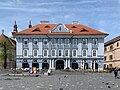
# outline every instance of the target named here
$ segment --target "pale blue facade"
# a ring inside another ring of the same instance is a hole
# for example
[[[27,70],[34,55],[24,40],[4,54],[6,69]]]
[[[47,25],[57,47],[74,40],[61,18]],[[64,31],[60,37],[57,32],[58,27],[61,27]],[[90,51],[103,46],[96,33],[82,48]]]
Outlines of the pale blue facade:
[[[103,70],[104,56],[104,39],[105,35],[70,35],[72,34],[66,35],[62,35],[63,34],[59,35],[16,35],[16,51],[17,56],[16,58],[17,68],[29,68],[36,67],[40,69],[64,69],[68,68],[77,69],[83,69],[99,70]],[[61,29],[57,29],[60,27],[59,23],[58,26],[49,32],[71,32],[71,30],[68,30],[68,29],[61,26],[61,27]]]

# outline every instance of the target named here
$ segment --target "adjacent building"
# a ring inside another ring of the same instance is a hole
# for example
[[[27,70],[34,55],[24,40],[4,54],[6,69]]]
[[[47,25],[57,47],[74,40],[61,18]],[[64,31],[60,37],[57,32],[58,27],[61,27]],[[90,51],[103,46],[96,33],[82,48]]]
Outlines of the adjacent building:
[[[61,24],[63,23],[55,24],[50,24],[49,22],[45,21],[44,23],[44,21],[40,24],[36,25],[32,27],[31,23],[30,21],[29,27],[28,29],[17,32],[17,25],[15,21],[14,30],[12,33],[14,37],[16,40],[16,50],[17,48],[16,55],[16,60],[17,68],[29,68],[36,67],[40,69],[64,69],[68,68],[77,69],[87,69],[96,70],[100,69],[102,70],[104,66],[104,39],[108,34],[105,33],[91,28],[77,23],[78,22],[74,22],[71,24]]]
[[[105,48],[104,52],[105,50],[104,54],[105,52],[104,58],[105,62],[104,60],[104,68],[107,69],[116,67],[120,68],[120,36],[117,36],[119,37],[113,38],[113,39],[109,41],[104,44],[104,50]]]
[[[15,57],[16,53],[16,44],[15,46],[16,42],[12,39],[3,34],[1,34],[0,37],[0,69],[8,69],[15,68],[16,64],[16,59],[15,61],[16,57],[16,55]]]

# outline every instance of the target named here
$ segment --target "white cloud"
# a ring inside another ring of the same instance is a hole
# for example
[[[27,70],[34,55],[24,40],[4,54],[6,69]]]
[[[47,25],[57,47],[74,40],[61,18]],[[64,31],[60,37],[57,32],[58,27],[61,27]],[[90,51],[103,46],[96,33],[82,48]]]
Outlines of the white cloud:
[[[71,17],[70,15],[64,15],[64,18],[68,18],[67,19]]]

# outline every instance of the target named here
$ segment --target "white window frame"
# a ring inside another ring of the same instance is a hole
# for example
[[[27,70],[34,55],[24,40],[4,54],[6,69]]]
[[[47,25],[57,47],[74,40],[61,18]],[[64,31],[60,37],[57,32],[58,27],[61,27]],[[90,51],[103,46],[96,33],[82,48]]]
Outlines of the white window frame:
[[[73,45],[77,45],[77,39],[73,39]]]
[[[93,39],[92,42],[93,45],[98,45],[98,39]],[[94,43],[96,40],[96,44]]]
[[[56,55],[56,51],[57,50],[53,49],[51,51],[51,56],[53,57],[55,57]],[[53,50],[55,54],[54,56],[53,55]]]
[[[23,52],[23,57],[29,57],[28,56],[28,49],[24,49]],[[25,56],[25,51],[27,51],[27,55]]]
[[[65,45],[69,45],[69,39],[65,39]]]
[[[92,51],[92,57],[97,57],[97,51],[98,50],[94,49]],[[96,56],[94,56],[94,50],[96,52]]]
[[[87,51],[88,50],[84,49],[82,51],[82,56],[85,57],[87,57]],[[84,56],[84,50],[86,51],[86,55]]]
[[[72,51],[72,56],[75,57],[77,57],[77,51],[78,50],[74,49]],[[76,55],[74,56],[74,50],[76,51]]]
[[[62,45],[62,39],[58,39],[58,44],[61,45]]]
[[[64,50],[60,49],[58,51],[58,57],[62,57],[63,53],[63,51]],[[59,51],[61,51],[61,56],[59,56]]]
[[[82,39],[82,44],[85,45],[87,45],[87,39]],[[85,44],[84,43],[85,40]]]
[[[46,57],[47,57],[48,57],[48,52],[48,51],[49,50],[45,49],[43,51],[43,56]],[[47,52],[47,55],[45,56],[45,50],[46,52],[47,50],[46,54]]]
[[[33,56],[36,57],[38,57],[38,51],[39,50],[35,49],[33,51]],[[37,55],[35,56],[35,50],[37,51]]]
[[[69,49],[65,49],[64,53],[65,57],[69,57],[70,53],[69,55]],[[66,56],[66,51],[68,51],[68,56]]]

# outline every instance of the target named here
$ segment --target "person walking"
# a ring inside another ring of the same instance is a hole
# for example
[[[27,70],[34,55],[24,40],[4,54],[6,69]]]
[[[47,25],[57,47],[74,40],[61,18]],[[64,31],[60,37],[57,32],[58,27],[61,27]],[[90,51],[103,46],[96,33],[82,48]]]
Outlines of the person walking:
[[[118,70],[116,66],[114,69],[114,75],[116,79],[118,75]]]

